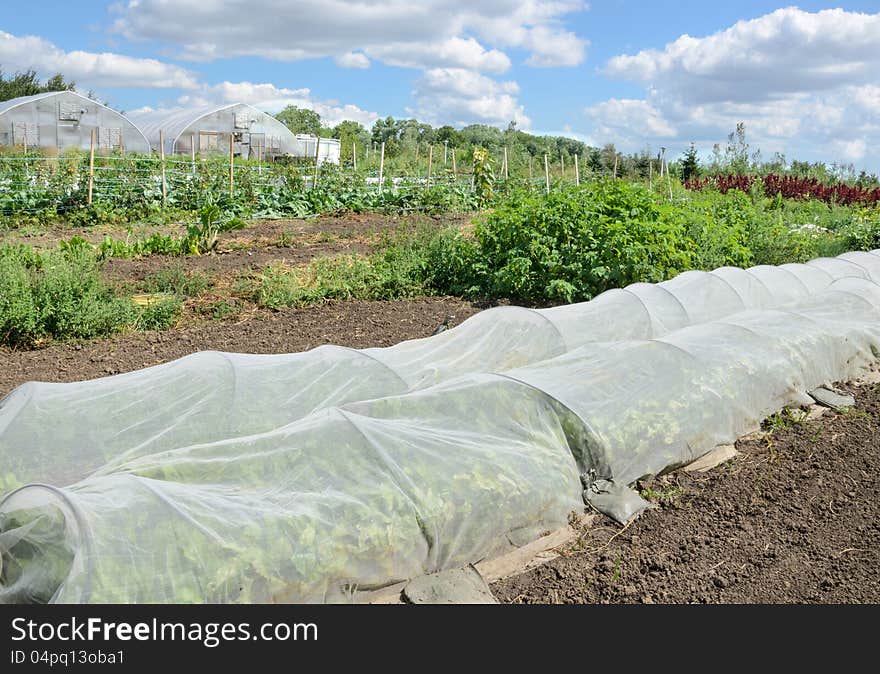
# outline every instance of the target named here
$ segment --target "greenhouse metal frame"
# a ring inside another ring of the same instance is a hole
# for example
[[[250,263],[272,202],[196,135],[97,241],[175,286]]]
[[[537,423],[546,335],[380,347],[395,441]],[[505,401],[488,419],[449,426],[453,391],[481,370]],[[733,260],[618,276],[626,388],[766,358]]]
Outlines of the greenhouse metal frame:
[[[315,156],[314,136],[295,136],[287,126],[270,114],[246,103],[238,102],[218,106],[184,107],[171,110],[155,110],[132,113],[131,118],[141,129],[154,150],[159,151],[161,135],[165,155],[185,155],[218,153],[227,155],[230,151],[230,137],[232,138],[234,155],[249,158],[272,159],[283,156],[308,158]],[[321,139],[320,161],[332,160],[332,152],[326,139]]]
[[[0,102],[0,145],[30,148],[55,148],[62,150],[71,147],[90,149],[92,142],[91,135],[95,132],[95,148],[99,151],[116,151],[142,153],[149,153],[151,147],[146,137],[137,126],[123,114],[74,91],[65,90],[20,97]]]

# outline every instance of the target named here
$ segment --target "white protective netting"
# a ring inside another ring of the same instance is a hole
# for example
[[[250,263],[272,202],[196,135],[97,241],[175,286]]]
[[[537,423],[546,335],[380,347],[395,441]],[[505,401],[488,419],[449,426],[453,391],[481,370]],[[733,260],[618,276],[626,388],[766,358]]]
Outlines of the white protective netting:
[[[266,356],[204,352],[142,371],[76,384],[26,383],[0,402],[0,536],[0,601],[123,602],[339,601],[364,590],[494,556],[562,524],[587,501],[624,521],[644,505],[626,485],[695,459],[719,444],[731,441],[786,404],[805,401],[805,390],[860,374],[880,356],[880,250],[790,265],[686,273],[658,285],[638,284],[606,293],[589,302],[543,310],[508,307],[486,310],[441,335],[382,349],[354,350],[329,346],[298,354]]]

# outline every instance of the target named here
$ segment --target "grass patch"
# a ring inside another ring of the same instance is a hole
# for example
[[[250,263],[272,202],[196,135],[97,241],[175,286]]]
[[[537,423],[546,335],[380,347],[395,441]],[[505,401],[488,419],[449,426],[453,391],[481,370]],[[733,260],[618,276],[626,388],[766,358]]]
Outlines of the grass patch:
[[[211,286],[211,281],[208,276],[201,272],[196,271],[192,272],[188,271],[180,264],[175,264],[147,276],[142,283],[142,287],[146,292],[159,293],[168,293],[183,298],[190,298],[198,296]]]
[[[98,260],[90,250],[76,246],[63,250],[41,253],[28,246],[0,246],[0,345],[31,347],[50,339],[91,338],[107,336],[128,328],[145,329],[165,329],[180,315],[181,299],[173,297],[139,305],[127,297],[119,296],[100,278]]]

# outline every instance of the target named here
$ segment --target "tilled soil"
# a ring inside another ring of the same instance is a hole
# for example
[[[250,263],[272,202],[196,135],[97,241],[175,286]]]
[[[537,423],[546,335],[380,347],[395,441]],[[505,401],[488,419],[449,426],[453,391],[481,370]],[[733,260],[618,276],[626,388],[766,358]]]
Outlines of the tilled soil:
[[[739,457],[707,473],[676,473],[646,485],[661,507],[648,511],[624,529],[604,517],[597,518],[576,543],[561,550],[562,556],[521,575],[497,582],[491,589],[502,602],[523,603],[880,603],[880,409],[880,385],[843,386],[857,396],[856,408],[841,414],[830,412],[817,420],[792,424],[761,437],[738,441]]]
[[[43,349],[16,351],[0,347],[0,397],[26,381],[34,380],[54,382],[74,381],[116,374],[162,363],[200,350],[217,350],[247,353],[287,353],[307,350],[325,344],[334,344],[356,348],[389,346],[404,340],[429,336],[448,313],[456,316],[450,325],[456,325],[479,310],[479,306],[454,298],[433,297],[387,301],[348,301],[280,312],[262,311],[235,321],[205,321],[162,332],[133,332],[110,338],[77,343],[60,343]]]
[[[471,220],[472,215],[460,214],[427,215],[423,214],[397,215],[388,215],[376,213],[347,213],[303,219],[252,219],[246,228],[223,235],[221,245],[229,247],[276,245],[283,237],[293,241],[317,234],[329,238],[367,237],[380,232],[393,232],[400,228],[427,226],[464,226]],[[62,241],[78,236],[92,243],[98,243],[108,234],[118,239],[135,238],[145,238],[155,233],[170,235],[183,235],[187,227],[182,223],[170,223],[161,225],[135,224],[131,226],[100,225],[92,227],[47,227],[34,231],[30,229],[4,229],[0,225],[0,241],[11,244],[22,243],[41,248],[54,248]]]
[[[131,259],[109,259],[104,262],[101,269],[102,276],[109,281],[124,282],[137,282],[164,269],[179,268],[212,276],[223,275],[229,278],[259,271],[272,264],[298,265],[305,264],[318,257],[348,254],[370,253],[371,246],[365,242],[353,240],[343,240],[336,242],[319,242],[295,246],[272,246],[226,250],[216,254],[182,257],[155,255]]]

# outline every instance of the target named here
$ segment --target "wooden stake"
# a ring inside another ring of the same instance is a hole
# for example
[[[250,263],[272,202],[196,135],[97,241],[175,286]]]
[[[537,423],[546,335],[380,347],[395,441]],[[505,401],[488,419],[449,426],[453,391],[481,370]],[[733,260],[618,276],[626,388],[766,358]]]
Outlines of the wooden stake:
[[[234,198],[234,132],[231,132],[229,139],[229,182],[230,198]]]
[[[382,142],[381,147],[380,161],[379,174],[379,183],[378,187],[380,193],[383,188],[384,161],[385,149],[385,144],[386,143]]]
[[[353,168],[354,171],[357,171],[357,155],[356,151],[357,149],[356,142],[353,142],[352,150]]]
[[[316,138],[315,165],[313,187],[317,187],[318,183],[319,171],[319,157],[320,141],[320,137],[318,134]]]
[[[161,182],[163,204],[166,199],[166,194],[167,190],[166,185],[165,154],[164,145],[164,133],[160,128],[159,135],[159,146],[160,160]]]
[[[544,154],[545,181],[545,190],[548,195],[550,192],[550,188],[549,167],[548,158],[547,154]]]
[[[613,178],[615,179],[617,178],[618,162],[618,156],[619,155],[615,154],[615,158],[613,172]]]
[[[195,135],[191,133],[191,171],[194,176],[196,172],[195,155],[196,157],[195,144]]]
[[[429,145],[428,157],[427,172],[427,185],[430,186],[432,169],[433,144]]]
[[[95,128],[92,128],[90,136],[90,153],[89,172],[88,195],[88,205],[92,205],[93,197],[94,171],[95,144],[96,138]]]
[[[258,171],[258,175],[262,175],[262,143],[258,140],[257,147]]]
[[[508,152],[507,145],[504,147],[503,166],[503,172],[505,179],[509,178]]]
[[[575,186],[579,186],[580,182],[579,167],[579,158],[577,153],[574,156],[575,180]]]
[[[653,189],[652,188],[653,174],[653,160],[649,158],[649,190]]]

